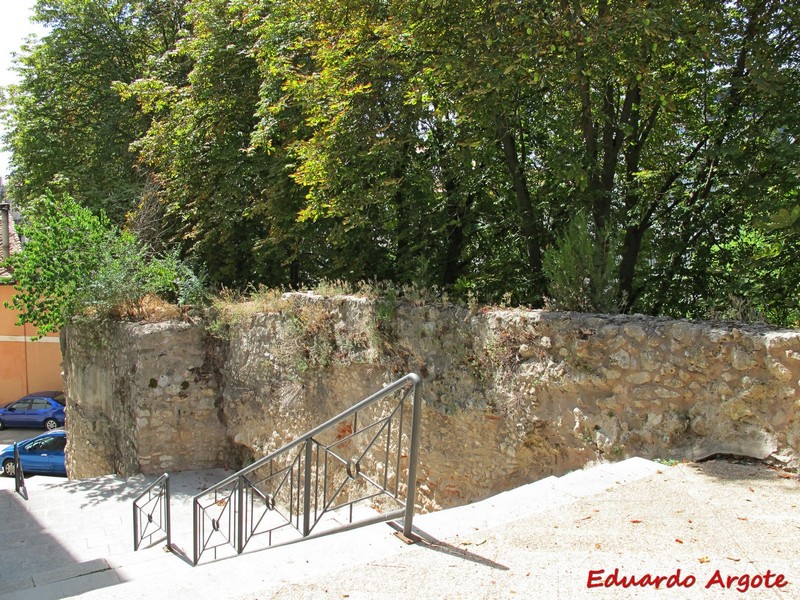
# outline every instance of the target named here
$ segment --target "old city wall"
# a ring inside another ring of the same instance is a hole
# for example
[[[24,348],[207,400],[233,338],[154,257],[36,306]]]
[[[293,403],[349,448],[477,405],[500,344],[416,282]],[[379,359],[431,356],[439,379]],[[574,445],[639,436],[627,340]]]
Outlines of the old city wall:
[[[67,337],[68,420],[71,431],[71,475],[80,477],[110,472],[152,472],[251,460],[277,448],[407,372],[417,372],[423,379],[423,433],[419,474],[423,509],[433,509],[467,502],[552,474],[558,475],[600,460],[618,460],[631,456],[667,459],[691,459],[721,453],[767,458],[797,466],[800,441],[797,406],[800,401],[800,332],[737,324],[680,321],[658,318],[466,308],[292,293],[232,321],[223,340],[212,344],[201,326],[178,322],[117,325],[114,353],[91,353],[79,339]]]
[[[112,473],[128,476],[138,473],[156,473],[217,466],[227,461],[230,447],[220,413],[221,391],[216,367],[217,349],[207,338],[203,327],[183,322],[169,321],[160,323],[119,323],[96,327],[71,327],[66,331],[64,347],[64,378],[68,396],[67,409],[68,446],[67,451],[67,471],[71,478],[83,478]]]

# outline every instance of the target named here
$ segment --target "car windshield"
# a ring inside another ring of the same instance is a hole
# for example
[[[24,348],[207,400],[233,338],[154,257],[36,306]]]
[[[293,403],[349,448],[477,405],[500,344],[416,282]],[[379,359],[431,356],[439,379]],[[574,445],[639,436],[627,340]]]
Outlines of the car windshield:
[[[66,444],[66,438],[63,436],[44,436],[37,438],[25,446],[25,450],[29,451],[46,450],[63,450]]]

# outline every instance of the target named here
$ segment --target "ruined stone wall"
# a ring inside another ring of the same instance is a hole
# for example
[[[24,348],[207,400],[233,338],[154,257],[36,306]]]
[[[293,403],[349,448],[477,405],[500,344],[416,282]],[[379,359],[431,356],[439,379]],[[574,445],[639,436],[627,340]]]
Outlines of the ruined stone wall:
[[[240,322],[230,335],[230,356],[225,366],[224,408],[230,439],[257,457],[277,448],[404,373],[414,371],[423,377],[424,407],[420,473],[424,509],[468,502],[552,474],[559,475],[598,460],[617,460],[632,456],[667,459],[694,459],[717,453],[739,454],[796,464],[800,430],[795,410],[800,397],[800,331],[774,331],[766,327],[681,321],[637,316],[604,316],[517,310],[471,310],[449,306],[425,306],[341,297],[325,298],[295,294],[276,309]]]
[[[218,464],[234,455],[245,461],[264,456],[409,371],[423,378],[423,434],[419,474],[422,507],[427,510],[468,502],[553,474],[559,475],[598,460],[618,460],[631,456],[668,459],[692,459],[719,452],[773,459],[797,467],[800,436],[796,407],[800,401],[800,332],[737,324],[692,322],[634,316],[607,316],[537,311],[478,309],[293,293],[233,322],[213,361],[208,356],[208,342],[199,324],[121,325],[120,357],[96,356],[97,373],[79,361],[64,361],[69,371],[69,427],[81,433],[73,448],[90,442],[102,450],[116,444],[119,456],[136,456],[135,461],[118,461],[152,471]],[[108,417],[98,400],[89,412],[85,398],[94,390],[126,397]],[[204,464],[191,464],[200,439],[213,440]],[[119,429],[113,443],[98,433],[104,417]],[[204,377],[202,365],[218,361],[220,377]],[[180,448],[162,441],[190,436]],[[111,388],[98,373],[110,373]],[[188,419],[186,410],[196,404],[198,408]],[[69,459],[78,473],[78,456]]]
[[[183,322],[170,321],[161,323],[136,324],[128,323],[110,324],[100,329],[69,328],[66,335],[65,378],[67,388],[68,474],[75,479],[115,473],[127,476],[141,472],[152,473],[218,466],[227,462],[230,448],[219,407],[221,396],[216,362],[220,350],[210,345],[202,327]]]

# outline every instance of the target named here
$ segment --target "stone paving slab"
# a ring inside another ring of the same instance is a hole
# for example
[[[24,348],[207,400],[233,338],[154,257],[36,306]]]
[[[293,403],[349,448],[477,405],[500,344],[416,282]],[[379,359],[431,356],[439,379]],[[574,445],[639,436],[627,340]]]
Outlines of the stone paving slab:
[[[355,578],[346,573],[290,584],[267,596],[274,599],[317,598],[393,598],[407,589],[424,589],[430,598],[683,598],[800,598],[800,558],[796,555],[800,538],[799,483],[763,466],[713,462],[659,468],[654,476],[617,486],[547,511],[495,527],[475,528],[426,547],[420,546],[390,560],[374,560]],[[633,576],[639,581],[663,577],[659,590],[652,585],[623,587],[619,582]],[[423,517],[419,526],[424,529],[428,524]]]

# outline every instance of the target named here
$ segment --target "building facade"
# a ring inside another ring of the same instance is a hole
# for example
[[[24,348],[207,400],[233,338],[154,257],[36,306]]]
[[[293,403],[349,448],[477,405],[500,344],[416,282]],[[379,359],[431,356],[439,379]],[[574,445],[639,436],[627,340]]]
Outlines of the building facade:
[[[62,358],[58,334],[53,334],[35,341],[31,338],[36,335],[36,329],[29,325],[17,325],[19,313],[5,305],[14,297],[13,275],[9,270],[0,266],[0,405],[7,403],[29,393],[45,390],[61,390],[63,386],[61,371]],[[1,260],[5,255],[20,251],[21,246],[8,205],[4,204],[0,209],[2,221],[3,253]]]

